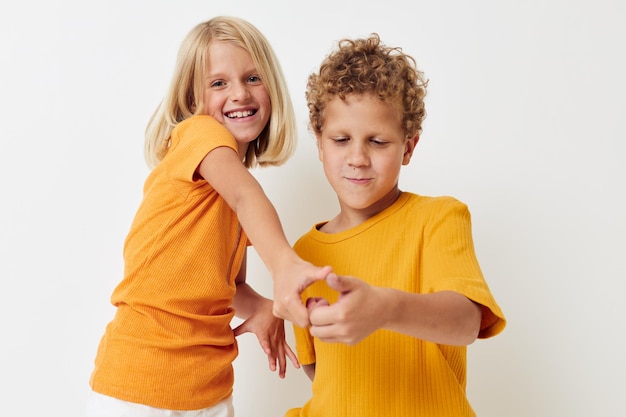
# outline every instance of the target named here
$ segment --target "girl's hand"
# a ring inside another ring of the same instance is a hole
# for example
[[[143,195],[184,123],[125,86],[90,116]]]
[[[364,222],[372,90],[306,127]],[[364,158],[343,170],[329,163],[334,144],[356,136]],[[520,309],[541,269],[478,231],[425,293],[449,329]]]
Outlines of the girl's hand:
[[[284,320],[274,316],[272,312],[272,302],[268,300],[263,306],[253,313],[250,317],[233,330],[235,337],[247,332],[254,333],[257,337],[262,349],[267,354],[270,369],[272,372],[276,371],[278,362],[279,377],[284,379],[286,371],[286,358],[288,357],[295,368],[300,368],[300,365],[295,354],[287,343],[285,336]]]
[[[296,257],[292,258],[282,266],[273,278],[274,282],[274,299],[273,312],[275,316],[290,321],[296,325],[305,328],[310,325],[307,309],[302,301],[301,294],[307,287],[316,281],[325,279],[332,271],[331,266],[318,267],[311,264]]]

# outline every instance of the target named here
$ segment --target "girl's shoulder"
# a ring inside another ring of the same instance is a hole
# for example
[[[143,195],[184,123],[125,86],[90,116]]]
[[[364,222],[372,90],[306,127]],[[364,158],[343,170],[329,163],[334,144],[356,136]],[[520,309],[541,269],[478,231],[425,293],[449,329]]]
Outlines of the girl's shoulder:
[[[171,138],[171,146],[175,147],[179,143],[188,143],[193,146],[197,146],[202,143],[212,144],[214,146],[230,146],[236,150],[237,148],[235,139],[231,132],[214,118],[208,115],[194,115],[178,123],[172,131]]]
[[[221,132],[230,135],[230,132],[213,117],[208,115],[194,115],[181,121],[174,127],[173,132],[180,134],[190,131],[209,129]]]

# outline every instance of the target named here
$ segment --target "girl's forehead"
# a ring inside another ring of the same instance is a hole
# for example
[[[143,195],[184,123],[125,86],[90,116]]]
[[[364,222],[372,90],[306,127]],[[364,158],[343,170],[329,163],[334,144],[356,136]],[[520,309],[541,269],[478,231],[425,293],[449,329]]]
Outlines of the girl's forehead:
[[[208,44],[207,48],[209,52],[216,51],[227,51],[231,50],[236,51],[240,51],[245,53],[249,53],[243,46],[233,40],[212,39]]]
[[[217,71],[218,72],[227,71],[235,69],[239,70],[243,68],[250,70],[254,69],[255,65],[251,55],[246,49],[232,42],[224,41],[212,41],[208,46],[206,61],[207,69],[211,72]]]

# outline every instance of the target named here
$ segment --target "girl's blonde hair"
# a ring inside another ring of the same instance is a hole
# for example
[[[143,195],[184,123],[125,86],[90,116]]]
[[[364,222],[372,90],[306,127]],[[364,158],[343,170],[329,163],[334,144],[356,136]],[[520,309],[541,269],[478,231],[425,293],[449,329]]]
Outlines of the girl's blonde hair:
[[[281,165],[292,155],[296,144],[296,125],[293,107],[279,61],[266,38],[256,27],[244,20],[236,17],[218,16],[195,26],[184,39],[179,50],[175,69],[169,89],[150,119],[145,132],[144,156],[149,167],[154,168],[164,157],[168,150],[170,134],[176,125],[186,119],[201,112],[203,108],[204,75],[206,67],[209,44],[216,41],[233,43],[249,52],[270,98],[271,112],[268,124],[257,139],[251,143],[243,160],[245,167]]]

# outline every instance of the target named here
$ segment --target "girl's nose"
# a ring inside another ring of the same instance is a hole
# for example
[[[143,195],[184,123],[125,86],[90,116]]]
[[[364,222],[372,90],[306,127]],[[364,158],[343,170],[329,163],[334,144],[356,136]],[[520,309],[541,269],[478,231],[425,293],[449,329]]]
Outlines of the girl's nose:
[[[234,101],[243,101],[247,100],[250,96],[249,89],[248,91],[248,86],[243,83],[234,83],[233,85],[232,83],[231,95],[231,99]]]

